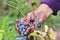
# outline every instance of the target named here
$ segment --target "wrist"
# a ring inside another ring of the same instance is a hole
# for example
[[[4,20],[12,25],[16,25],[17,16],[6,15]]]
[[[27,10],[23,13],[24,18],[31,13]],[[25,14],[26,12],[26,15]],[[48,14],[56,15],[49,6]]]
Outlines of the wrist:
[[[41,6],[39,6],[39,7],[36,11],[35,9],[35,13],[39,15],[39,20],[43,20],[44,21],[50,17],[52,15],[53,11],[47,4],[41,4]]]
[[[37,10],[34,10],[38,13],[42,11],[45,13],[49,12],[52,13],[53,13],[53,10],[46,4],[41,4],[38,8]]]

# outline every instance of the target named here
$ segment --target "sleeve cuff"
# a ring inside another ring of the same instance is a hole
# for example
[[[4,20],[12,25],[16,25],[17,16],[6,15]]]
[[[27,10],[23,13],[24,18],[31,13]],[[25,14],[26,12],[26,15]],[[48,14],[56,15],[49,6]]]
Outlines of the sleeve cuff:
[[[53,11],[53,15],[57,15],[58,8],[55,0],[41,0],[41,3],[44,3],[48,5]]]

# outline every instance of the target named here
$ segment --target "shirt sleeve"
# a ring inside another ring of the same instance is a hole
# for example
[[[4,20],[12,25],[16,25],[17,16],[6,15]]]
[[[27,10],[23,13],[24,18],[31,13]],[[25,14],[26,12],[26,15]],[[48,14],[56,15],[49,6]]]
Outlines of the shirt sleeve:
[[[57,11],[60,10],[60,0],[41,0],[41,3],[45,3],[46,4],[52,9],[54,13],[52,14],[57,15]]]

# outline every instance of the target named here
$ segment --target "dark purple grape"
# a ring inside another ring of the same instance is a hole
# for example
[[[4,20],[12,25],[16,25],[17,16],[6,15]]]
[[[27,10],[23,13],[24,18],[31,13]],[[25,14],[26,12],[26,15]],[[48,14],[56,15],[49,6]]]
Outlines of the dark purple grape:
[[[18,23],[17,25],[18,27],[24,24],[21,23]]]
[[[38,21],[36,22],[37,26],[40,26],[40,22]]]
[[[22,22],[18,20],[17,23],[24,24]]]
[[[25,32],[25,29],[23,29],[23,32]]]
[[[8,28],[9,31],[13,30],[11,29],[13,28]]]
[[[10,20],[9,25],[13,25],[14,23],[15,22],[11,21]]]
[[[22,38],[16,38],[16,40],[22,40]]]
[[[14,37],[19,37],[21,35],[17,34],[14,34]]]
[[[24,32],[24,36],[28,35],[26,34],[28,33]]]
[[[16,38],[16,40],[25,40],[27,38],[25,37],[20,37]]]
[[[19,40],[19,38],[16,38],[16,40]]]
[[[19,27],[21,32],[22,31],[23,31],[25,26],[23,25],[22,25]]]
[[[16,19],[16,22],[19,22],[19,19]]]
[[[41,24],[41,23],[38,19],[35,23],[38,28]]]
[[[24,32],[21,32],[21,36],[24,37]]]
[[[25,37],[20,37],[20,40],[25,40]]]
[[[29,26],[25,26],[24,29],[27,29],[28,27]]]
[[[34,22],[30,22],[29,24],[31,28],[33,24],[33,23]]]

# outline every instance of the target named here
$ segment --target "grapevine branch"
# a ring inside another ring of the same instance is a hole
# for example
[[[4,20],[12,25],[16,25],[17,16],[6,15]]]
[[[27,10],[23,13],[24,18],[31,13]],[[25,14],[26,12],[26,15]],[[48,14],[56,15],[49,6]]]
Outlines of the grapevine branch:
[[[17,3],[21,5],[24,5],[22,3],[17,0],[16,1]]]
[[[6,3],[7,5],[13,8],[18,10],[20,12],[18,13],[22,13],[20,14],[25,17],[25,16],[18,7],[16,7],[13,5]]]

